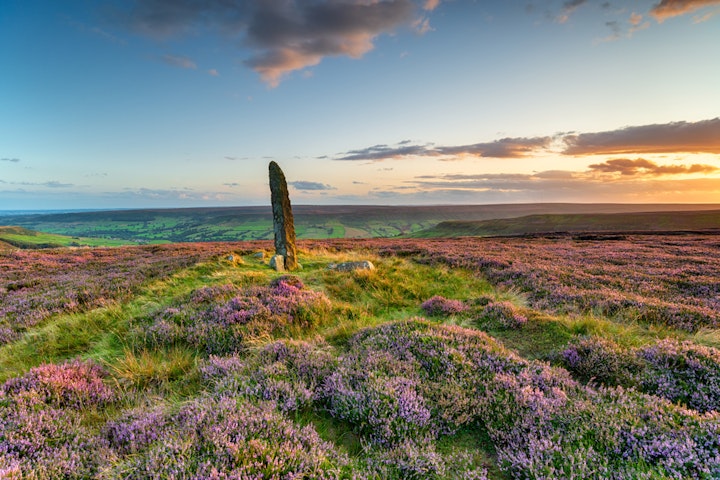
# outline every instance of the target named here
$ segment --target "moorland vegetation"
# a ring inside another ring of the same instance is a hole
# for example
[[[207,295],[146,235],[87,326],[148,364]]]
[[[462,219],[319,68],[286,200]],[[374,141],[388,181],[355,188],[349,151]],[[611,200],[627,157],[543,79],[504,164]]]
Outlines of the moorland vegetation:
[[[308,241],[300,243],[301,270],[288,275],[271,270],[255,252],[269,250],[270,243],[217,243],[7,252],[0,255],[0,478],[520,478],[717,478],[720,474],[720,343],[719,324],[720,242],[712,235],[631,236],[578,240],[574,238]],[[326,269],[331,262],[371,259],[376,270],[347,272]]]

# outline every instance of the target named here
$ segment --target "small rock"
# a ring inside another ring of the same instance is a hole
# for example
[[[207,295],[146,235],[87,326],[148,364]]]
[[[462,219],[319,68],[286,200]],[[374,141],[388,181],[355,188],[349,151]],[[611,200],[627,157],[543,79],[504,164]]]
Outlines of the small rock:
[[[272,256],[269,263],[270,267],[277,271],[283,271],[285,270],[285,266],[284,257],[281,255],[276,255]]]
[[[365,260],[366,261],[348,262],[344,262],[337,264],[332,264],[328,265],[328,269],[335,270],[343,272],[355,271],[360,270],[374,270],[375,268],[372,262]]]
[[[258,251],[252,254],[252,256],[253,258],[257,259],[264,260],[265,256],[265,252],[263,251]]]

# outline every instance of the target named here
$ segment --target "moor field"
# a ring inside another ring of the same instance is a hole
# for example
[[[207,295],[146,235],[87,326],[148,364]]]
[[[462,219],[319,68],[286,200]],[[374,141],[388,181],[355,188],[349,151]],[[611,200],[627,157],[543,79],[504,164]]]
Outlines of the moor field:
[[[185,243],[104,248],[10,249],[0,252],[0,478],[35,479],[296,479],[300,478],[395,479],[710,479],[720,477],[720,237],[710,234],[595,235],[512,238],[317,240],[299,242],[302,269],[288,276],[267,267],[271,242]],[[371,259],[376,269],[345,272],[327,268],[332,263]]]

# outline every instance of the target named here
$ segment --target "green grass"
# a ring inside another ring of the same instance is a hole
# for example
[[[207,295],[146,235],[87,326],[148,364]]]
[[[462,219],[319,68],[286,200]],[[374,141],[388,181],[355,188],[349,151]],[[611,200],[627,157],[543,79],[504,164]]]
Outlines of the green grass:
[[[69,247],[80,247],[84,246],[89,247],[117,246],[138,244],[137,242],[126,240],[107,238],[81,237],[72,237],[64,235],[34,231],[19,227],[6,227],[0,226],[0,241],[7,243],[18,248],[27,249]]]

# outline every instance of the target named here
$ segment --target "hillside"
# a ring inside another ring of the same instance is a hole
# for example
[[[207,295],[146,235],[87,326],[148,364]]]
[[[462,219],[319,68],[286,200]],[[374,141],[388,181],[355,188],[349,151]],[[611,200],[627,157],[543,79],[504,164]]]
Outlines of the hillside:
[[[0,226],[0,250],[11,250],[16,248],[27,249],[32,249],[55,248],[72,246],[76,247],[85,246],[93,247],[102,246],[116,246],[133,244],[136,242],[113,239],[71,237],[64,235],[40,232],[16,226]]]
[[[300,242],[301,270],[289,276],[267,267],[271,242],[189,243],[95,249],[18,250],[0,255],[0,458],[0,473],[11,478],[87,479],[200,478],[515,479],[538,478],[717,478],[719,474],[720,376],[720,251],[716,237],[705,235],[630,235],[610,241],[534,238],[492,238],[425,240],[333,240]],[[328,268],[331,263],[371,259],[376,269],[347,272]]]
[[[35,230],[75,237],[106,238],[148,243],[210,241],[244,241],[272,239],[272,218],[270,207],[224,207],[216,208],[123,210],[26,215],[0,215],[0,225],[15,225]],[[718,209],[718,205],[579,204],[500,204],[494,205],[392,206],[321,206],[297,205],[293,207],[297,237],[303,239],[392,237],[411,234],[434,226],[441,222],[454,220],[473,221],[519,217],[536,214],[596,214],[653,211],[696,211]]]
[[[564,232],[652,232],[695,231],[720,232],[720,210],[690,212],[654,212],[594,214],[547,214],[477,221],[446,221],[427,229],[409,235],[418,238],[476,236],[497,236],[537,234]]]

